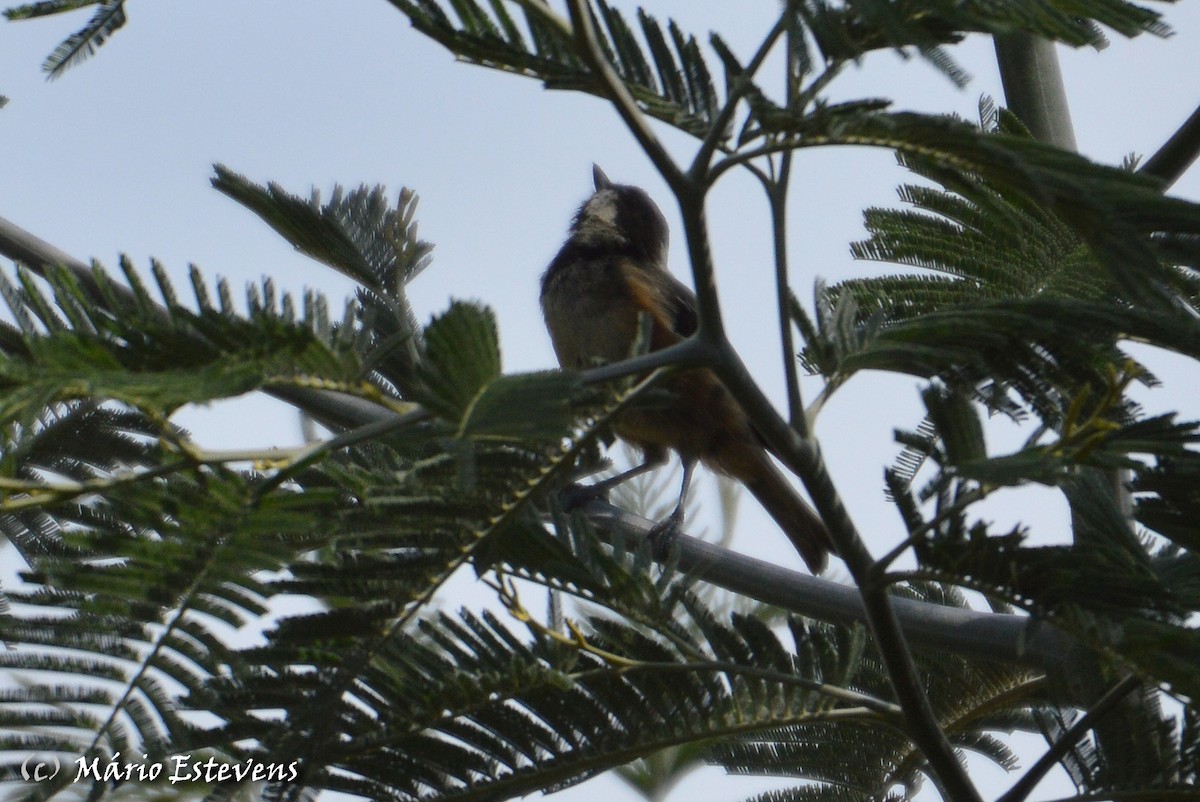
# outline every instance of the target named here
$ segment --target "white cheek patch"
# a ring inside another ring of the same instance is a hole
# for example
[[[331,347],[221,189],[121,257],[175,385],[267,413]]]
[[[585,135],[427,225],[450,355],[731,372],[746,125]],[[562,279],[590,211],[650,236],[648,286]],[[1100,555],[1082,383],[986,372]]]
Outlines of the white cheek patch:
[[[604,223],[610,226],[615,226],[617,215],[616,193],[611,190],[603,190],[594,194],[586,203],[583,216],[585,220],[592,220]]]

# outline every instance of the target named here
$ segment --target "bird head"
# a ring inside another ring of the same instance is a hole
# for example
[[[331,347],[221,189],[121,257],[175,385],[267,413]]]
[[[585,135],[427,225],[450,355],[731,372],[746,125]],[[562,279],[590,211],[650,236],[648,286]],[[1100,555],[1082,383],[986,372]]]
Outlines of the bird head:
[[[626,252],[631,256],[665,266],[669,237],[669,230],[664,216],[646,192],[640,188],[612,183],[598,166],[593,165],[595,192],[580,207],[570,228],[570,238],[581,245],[610,247]]]

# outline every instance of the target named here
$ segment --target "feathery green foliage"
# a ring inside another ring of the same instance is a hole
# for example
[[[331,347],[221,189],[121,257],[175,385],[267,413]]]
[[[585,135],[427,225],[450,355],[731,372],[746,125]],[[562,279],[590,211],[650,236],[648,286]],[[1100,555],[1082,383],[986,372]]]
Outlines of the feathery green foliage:
[[[1143,417],[1128,390],[1157,380],[1125,353],[1131,340],[1200,359],[1200,206],[1164,196],[1157,181],[1036,142],[1008,113],[983,106],[980,124],[893,110],[880,98],[830,102],[829,86],[843,69],[881,49],[919,54],[960,84],[967,79],[949,49],[967,33],[1027,33],[1075,46],[1103,44],[1102,25],[1122,35],[1167,32],[1155,11],[1118,0],[1001,0],[989,3],[795,0],[784,4],[756,54],[741,59],[717,33],[702,41],[640,9],[635,19],[602,1],[587,4],[598,40],[590,44],[542,0],[390,0],[419,30],[463,60],[606,98],[618,94],[591,65],[606,58],[641,113],[702,140],[689,191],[705,192],[726,170],[745,165],[768,186],[788,175],[794,150],[848,144],[891,149],[916,178],[900,192],[907,211],[870,209],[854,256],[902,265],[909,273],[818,288],[812,315],[781,288],[804,341],[803,362],[827,382],[819,402],[866,369],[920,378],[926,421],[896,437],[907,449],[885,480],[909,538],[859,576],[867,602],[878,589],[932,606],[967,607],[961,587],[1060,628],[1090,650],[1075,678],[941,653],[915,655],[910,676],[867,630],[763,611],[732,614],[650,548],[606,541],[584,514],[560,508],[560,491],[600,465],[596,447],[622,409],[652,387],[657,373],[594,386],[566,372],[505,374],[495,318],[484,305],[456,302],[421,326],[404,286],[430,264],[431,246],[417,237],[415,194],[402,189],[394,207],[381,187],[302,197],[218,167],[212,185],[260,217],[299,251],[354,280],[359,291],[339,320],[311,293],[298,303],[268,279],[241,304],[193,271],[186,304],[157,263],[150,283],[124,259],[122,284],[101,269],[19,268],[0,279],[11,322],[0,322],[0,528],[27,569],[0,600],[0,665],[20,682],[0,694],[0,779],[16,779],[30,750],[93,758],[187,755],[288,767],[259,791],[244,777],[203,789],[216,799],[256,790],[267,799],[304,799],[326,790],[390,800],[501,799],[560,788],[641,759],[641,788],[656,787],[655,756],[674,773],[695,761],[797,783],[763,800],[902,800],[929,778],[949,799],[953,776],[921,735],[912,687],[950,747],[1016,769],[1007,732],[1045,734],[1085,799],[1109,792],[1195,798],[1198,736],[1200,427],[1177,414]],[[371,411],[361,425],[332,419],[326,438],[288,451],[209,453],[171,422],[180,407],[264,391],[304,408],[314,389],[348,394]],[[1028,546],[1025,526],[998,529],[971,508],[996,490],[1034,483],[1057,488],[1078,514],[1056,545]],[[46,61],[52,76],[88,56],[125,22],[124,3],[65,0],[10,8],[11,20],[98,6],[92,21]],[[497,609],[442,613],[439,593],[468,571],[496,596]],[[1026,443],[1004,455],[991,449],[982,415],[999,411],[1030,427]],[[1089,720],[1097,699],[1131,673],[1144,683],[1112,713]],[[572,605],[544,622],[523,602],[531,587]],[[786,81],[767,83],[757,76],[777,47],[788,50]],[[69,774],[17,792],[36,800],[69,792]],[[1123,511],[1111,492],[1113,471],[1127,471],[1133,507]],[[821,509],[840,509],[834,490],[811,483]],[[1180,701],[1177,721],[1159,703],[1163,689]],[[98,780],[85,793],[99,800],[113,789]]]
[[[542,4],[521,4],[521,23],[512,16],[503,2],[478,3],[473,0],[453,3],[454,17],[436,0],[390,0],[418,29],[468,61],[540,79],[548,88],[578,90],[603,95],[602,87],[575,53],[569,30]],[[709,70],[695,38],[682,32],[672,21],[665,32],[657,19],[639,9],[637,23],[646,44],[639,42],[631,25],[619,11],[600,0],[594,8],[613,65],[648,114],[690,132],[703,135],[715,118],[720,103]]]
[[[37,2],[14,7],[5,11],[5,17],[11,21],[36,18],[74,10],[87,6],[98,6],[92,17],[84,27],[64,40],[45,60],[42,67],[50,79],[59,78],[66,69],[77,65],[87,59],[126,23],[125,0],[42,0]]]

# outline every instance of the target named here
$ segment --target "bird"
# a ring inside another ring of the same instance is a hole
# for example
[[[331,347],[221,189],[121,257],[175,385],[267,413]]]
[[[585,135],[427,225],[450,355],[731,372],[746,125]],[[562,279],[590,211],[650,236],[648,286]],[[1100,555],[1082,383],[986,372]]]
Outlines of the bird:
[[[659,350],[683,341],[698,329],[696,295],[668,271],[669,227],[660,209],[642,188],[613,183],[598,166],[593,165],[594,193],[584,201],[572,219],[566,240],[541,277],[540,303],[553,348],[562,370],[579,371],[630,357],[645,321],[649,322],[648,350]],[[598,494],[621,482],[667,463],[671,450],[678,454],[684,468],[678,503],[659,531],[678,531],[695,463],[739,480],[765,508],[815,575],[822,572],[835,548],[818,513],[802,499],[771,459],[768,446],[755,429],[751,420],[715,374],[707,368],[692,368],[670,375],[650,394],[619,413],[612,424],[615,436],[641,450],[643,463],[613,477],[591,485]]]

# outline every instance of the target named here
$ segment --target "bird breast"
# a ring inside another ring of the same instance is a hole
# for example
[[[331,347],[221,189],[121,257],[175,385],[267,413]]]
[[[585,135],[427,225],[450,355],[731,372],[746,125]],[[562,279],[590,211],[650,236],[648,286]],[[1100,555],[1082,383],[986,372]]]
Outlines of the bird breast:
[[[566,369],[583,370],[599,362],[614,362],[629,357],[637,332],[637,307],[631,303],[616,259],[577,259],[564,263],[556,261],[544,277],[541,299],[542,309],[555,352],[561,366]]]

